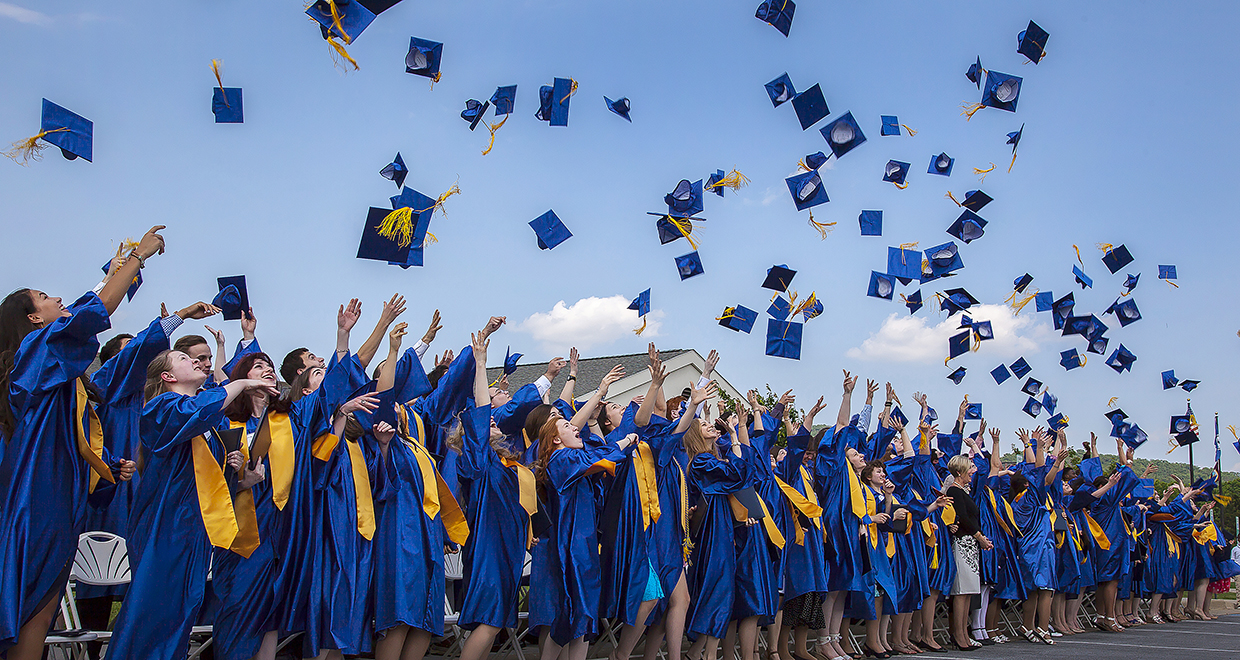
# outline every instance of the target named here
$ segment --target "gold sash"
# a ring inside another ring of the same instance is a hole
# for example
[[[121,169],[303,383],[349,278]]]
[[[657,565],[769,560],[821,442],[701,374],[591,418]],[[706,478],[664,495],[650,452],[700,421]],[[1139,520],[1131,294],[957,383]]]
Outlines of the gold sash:
[[[779,530],[772,516],[760,494],[757,497],[763,515],[761,523],[766,532],[768,539],[779,548],[783,548],[786,542],[782,534]],[[744,522],[750,518],[747,508],[733,495],[728,495],[728,501],[735,519],[739,522]]]
[[[533,516],[538,510],[538,502],[536,490],[536,482],[533,472],[519,462],[505,458],[500,460],[504,466],[513,468],[518,479],[519,497],[519,503],[526,513],[528,518]],[[527,549],[532,547],[534,540],[531,521],[527,519]]]
[[[260,437],[255,437],[254,447],[267,447],[266,452],[260,451],[253,457],[260,460],[264,455],[268,458],[269,472],[267,479],[272,483],[272,501],[280,511],[287,503],[291,489],[291,484],[295,470],[294,463],[294,441],[291,422],[286,413],[271,412],[260,426],[258,433]],[[230,427],[245,429],[247,423],[232,421]],[[248,438],[243,438],[242,446],[247,448],[246,452],[248,457]]]
[[[638,441],[636,447],[636,455],[632,462],[637,484],[643,520],[643,529],[649,529],[650,523],[658,521],[661,516],[656,477],[656,466],[654,456],[649,444],[643,441]]]
[[[208,445],[205,436],[200,435],[191,440],[191,450],[197,495],[204,526],[212,546],[228,549],[247,559],[258,546],[260,542],[253,499],[249,488],[237,492],[235,502],[231,495],[221,467],[217,462]],[[243,441],[241,452],[248,458],[248,449]]]
[[[1215,525],[1212,524],[1200,530],[1194,530],[1193,535],[1194,540],[1197,544],[1202,545],[1217,541],[1217,533],[1215,529]]]
[[[433,458],[421,443],[426,434],[421,416],[414,412],[413,417],[417,427],[417,439],[413,439],[408,436],[408,414],[404,406],[398,406],[398,421],[405,431],[401,439],[411,451],[416,459],[423,480],[423,509],[428,518],[435,519],[440,514],[449,539],[459,545],[463,545],[469,535],[468,523],[455,498],[437,469]]]
[[[313,457],[321,461],[328,461],[339,443],[339,437],[332,433],[326,433],[318,436],[312,444],[311,451]]]
[[[1098,547],[1103,550],[1109,550],[1112,545],[1105,531],[1096,520],[1092,518],[1087,511],[1083,511],[1088,529],[1090,533],[1093,537]]]
[[[357,516],[357,529],[360,535],[368,540],[372,540],[376,527],[376,523],[371,486],[364,454],[360,446],[356,441],[352,442],[346,440],[345,444],[349,455],[355,492]],[[336,436],[329,434],[332,438]]]
[[[88,492],[93,493],[100,478],[115,484],[111,469],[101,460],[104,441],[102,427],[95,409],[89,404],[86,388],[81,378],[75,379],[76,389],[74,417],[76,430],[76,442],[79,453],[90,468]],[[89,440],[85,426],[89,417]]]
[[[801,495],[796,489],[779,478],[775,477],[776,482],[788,501],[792,527],[795,531],[795,543],[800,546],[804,546],[804,532],[800,525],[797,513],[801,513],[811,520],[814,525],[820,528],[821,522],[822,508],[808,496]],[[808,493],[812,494],[812,490],[807,490]]]

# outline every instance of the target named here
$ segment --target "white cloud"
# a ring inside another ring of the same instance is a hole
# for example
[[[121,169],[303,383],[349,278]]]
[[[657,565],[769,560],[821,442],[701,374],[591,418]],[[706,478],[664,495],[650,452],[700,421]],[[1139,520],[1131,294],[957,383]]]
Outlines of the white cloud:
[[[0,2],[0,17],[9,18],[17,21],[23,23],[35,25],[49,25],[52,21],[51,17],[45,14],[13,5],[5,2]]]
[[[626,336],[641,325],[636,311],[627,309],[631,300],[619,295],[606,298],[592,297],[581,299],[569,306],[562,300],[556,303],[549,312],[537,312],[522,321],[516,329],[529,334],[536,340],[542,343],[545,351],[566,353],[567,349],[574,346],[583,352],[593,347],[606,345]],[[652,310],[647,316],[647,325],[641,337],[657,337],[663,315],[660,310]]]
[[[847,351],[847,356],[854,359],[895,362],[920,362],[931,363],[941,361],[947,354],[948,338],[959,332],[960,315],[954,315],[932,325],[935,318],[894,313],[885,319],[878,332],[873,334],[860,345]],[[994,338],[983,343],[981,350],[1007,358],[1037,351],[1041,342],[1055,335],[1047,325],[1036,322],[1033,314],[1028,311],[1017,317],[1007,305],[984,304],[972,307],[966,313],[976,321],[991,320]],[[927,302],[927,309],[937,307],[937,301]]]

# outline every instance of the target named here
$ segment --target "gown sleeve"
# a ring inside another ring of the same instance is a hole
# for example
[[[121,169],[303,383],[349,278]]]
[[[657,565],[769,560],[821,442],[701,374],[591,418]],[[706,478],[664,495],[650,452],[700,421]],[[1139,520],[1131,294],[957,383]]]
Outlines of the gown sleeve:
[[[446,372],[439,380],[434,390],[416,402],[415,408],[425,419],[428,425],[435,426],[447,425],[455,414],[464,408],[467,400],[472,393],[475,360],[472,352],[472,347],[466,346],[453,361]]]
[[[238,363],[240,359],[249,354],[263,352],[256,337],[247,344],[244,340],[239,341],[236,349],[231,359],[224,365],[222,369],[225,374],[230,374],[234,366]]]
[[[513,394],[512,399],[502,406],[493,410],[492,415],[501,431],[507,436],[519,436],[526,418],[537,406],[542,404],[542,398],[535,385],[531,383],[521,387]]]
[[[164,393],[149,402],[144,409],[140,423],[140,431],[143,444],[156,455],[163,455],[178,445],[206,433],[217,426],[222,418],[223,405],[228,393],[224,388],[214,388],[192,397],[173,393]]]
[[[98,349],[96,335],[111,326],[107,309],[94,293],[87,293],[67,308],[73,316],[59,318],[50,324],[27,335],[19,347],[10,376],[10,402],[15,414],[23,408],[27,395],[51,391],[83,375],[94,360]]]
[[[699,492],[704,495],[719,495],[732,493],[745,489],[749,484],[749,466],[754,453],[751,447],[742,446],[742,457],[731,456],[727,461],[707,453],[697,454],[690,462],[689,471]]]
[[[558,491],[563,492],[585,477],[600,472],[614,472],[614,464],[628,458],[634,445],[622,450],[613,445],[605,444],[598,447],[587,447],[580,449],[559,449],[553,453],[547,467],[547,473],[553,485]]]
[[[485,472],[486,466],[498,459],[489,444],[490,430],[491,410],[489,405],[469,408],[460,415],[463,450],[458,462],[458,473],[462,479],[471,480],[477,479]]]
[[[404,403],[423,396],[433,390],[415,347],[410,347],[402,354],[395,367],[395,373],[394,388],[397,393],[397,401]]]
[[[91,377],[92,383],[102,391],[105,403],[112,404],[135,397],[142,393],[145,383],[147,366],[159,353],[170,348],[169,338],[164,331],[160,319],[156,319],[147,328],[136,335],[114,356],[105,363]]]

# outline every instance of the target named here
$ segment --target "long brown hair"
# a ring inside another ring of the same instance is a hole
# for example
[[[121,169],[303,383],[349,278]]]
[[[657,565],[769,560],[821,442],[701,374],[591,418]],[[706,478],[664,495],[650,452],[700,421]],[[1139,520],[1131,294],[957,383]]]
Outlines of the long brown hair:
[[[253,396],[237,396],[224,410],[225,416],[235,422],[245,422],[254,415]],[[268,355],[260,352],[246,354],[234,366],[229,375],[230,380],[242,380],[248,378],[248,374],[254,363],[261,360],[266,363],[274,369],[274,363]],[[291,406],[288,400],[282,397],[270,397],[268,401],[267,412],[274,412],[287,413]]]
[[[17,351],[26,335],[35,330],[34,324],[29,320],[29,315],[37,311],[29,288],[22,288],[12,292],[0,302],[0,430],[6,436],[13,436],[17,422],[13,414],[9,399],[10,379]]]
[[[701,422],[698,420],[693,420],[684,434],[683,439],[685,450],[691,460],[698,454],[705,453],[713,455],[717,457],[719,456],[715,441],[706,437],[704,433],[701,429]],[[684,414],[692,414],[689,410]]]
[[[144,401],[148,402],[163,393],[169,391],[166,384],[162,378],[162,374],[170,370],[172,354],[177,350],[172,349],[162,351],[154,357],[148,365],[146,372],[146,378],[144,390]]]
[[[547,472],[547,466],[552,455],[559,447],[554,443],[558,436],[558,422],[562,419],[549,415],[538,431],[538,455],[532,467],[539,484],[544,486],[548,485]]]

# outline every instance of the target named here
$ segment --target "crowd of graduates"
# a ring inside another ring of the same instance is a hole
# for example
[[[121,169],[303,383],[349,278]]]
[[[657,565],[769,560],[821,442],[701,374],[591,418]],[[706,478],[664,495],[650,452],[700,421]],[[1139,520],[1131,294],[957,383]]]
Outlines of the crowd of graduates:
[[[199,302],[152,320],[142,331],[97,342],[142,267],[165,250],[156,226],[126,255],[117,255],[103,283],[71,304],[34,289],[18,289],[0,302],[0,658],[40,658],[83,531],[103,530],[125,537],[133,578],[125,588],[76,587],[79,608],[103,629],[114,601],[121,601],[104,657],[119,659],[184,658],[193,626],[210,622],[218,659],[274,658],[280,639],[297,635],[290,648],[305,658],[364,655],[386,660],[419,660],[445,631],[445,599],[455,601],[465,660],[480,660],[527,615],[544,660],[582,660],[608,621],[620,625],[612,660],[630,658],[643,639],[646,660],[666,645],[668,657],[712,660],[733,652],[753,660],[763,627],[771,660],[840,660],[854,655],[847,636],[849,620],[865,621],[864,656],[884,657],[1007,643],[999,612],[1008,603],[1020,609],[1019,640],[1045,645],[1077,632],[1082,595],[1094,593],[1096,629],[1116,634],[1131,626],[1210,618],[1207,585],[1240,573],[1211,517],[1213,481],[1156,492],[1132,468],[1133,450],[1117,441],[1117,460],[1104,462],[1092,438],[1086,459],[1069,466],[1067,429],[1016,431],[1024,453],[1014,465],[1002,462],[998,428],[966,433],[967,401],[948,433],[924,395],[913,393],[918,415],[907,418],[891,383],[876,415],[878,382],[866,382],[863,407],[853,414],[857,377],[845,371],[836,416],[822,427],[814,422],[833,405],[821,396],[800,416],[791,390],[768,408],[756,393],[722,406],[712,376],[719,356],[712,351],[701,379],[667,399],[667,370],[651,344],[647,393],[625,403],[608,401],[609,387],[626,374],[617,366],[583,399],[576,398],[577,358],[551,360],[543,378],[510,392],[505,381],[487,382],[488,351],[505,318],[492,316],[459,351],[436,356],[429,373],[421,362],[440,329],[437,311],[421,340],[407,347],[403,297],[387,300],[371,333],[355,350],[350,341],[362,307],[356,299],[338,307],[336,347],[326,359],[299,347],[278,360],[261,351],[253,309],[243,310],[243,341],[226,362],[224,334],[172,336],[186,320],[211,318],[225,301]],[[445,557],[459,552],[464,572],[456,593],[445,594]],[[935,638],[936,603],[949,602],[949,635]],[[567,368],[567,385],[555,396],[550,383]]]

